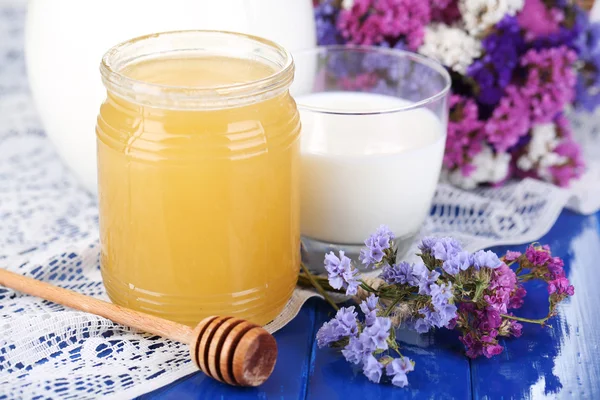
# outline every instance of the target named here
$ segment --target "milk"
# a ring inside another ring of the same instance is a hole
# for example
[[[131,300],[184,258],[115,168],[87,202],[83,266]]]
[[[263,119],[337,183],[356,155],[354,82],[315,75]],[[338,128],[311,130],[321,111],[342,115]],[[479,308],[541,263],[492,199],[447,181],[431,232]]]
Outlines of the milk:
[[[445,124],[431,111],[425,108],[417,108],[401,112],[360,115],[347,114],[351,112],[380,112],[410,105],[409,101],[389,96],[355,92],[322,92],[296,97],[301,113],[302,131],[301,227],[303,237],[334,244],[360,244],[382,224],[387,224],[399,239],[417,234],[429,211],[440,172],[445,142]],[[312,111],[303,107],[342,111],[346,114],[336,114]]]

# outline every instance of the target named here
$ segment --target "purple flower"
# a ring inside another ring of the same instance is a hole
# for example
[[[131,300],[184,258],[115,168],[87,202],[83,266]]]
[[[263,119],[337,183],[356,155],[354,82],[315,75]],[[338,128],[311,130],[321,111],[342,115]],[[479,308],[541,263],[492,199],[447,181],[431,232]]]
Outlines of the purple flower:
[[[419,263],[419,267],[415,268],[415,264],[410,264],[406,262],[402,262],[391,266],[387,265],[384,267],[380,276],[387,284],[407,284],[411,286],[418,286],[422,276],[426,273],[420,266],[424,264]]]
[[[363,370],[364,375],[372,382],[379,383],[380,379],[381,379],[383,366],[373,355],[369,355],[364,361]]]
[[[342,351],[342,353],[347,361],[353,364],[361,364],[376,348],[374,344],[368,337],[362,334],[358,337],[351,337],[349,342]]]
[[[408,373],[414,370],[414,364],[410,358],[406,357],[395,359],[386,366],[386,374],[392,378],[392,384],[399,387],[403,387],[408,384],[407,373]]]
[[[507,251],[505,258],[506,261],[514,261],[518,259],[522,254],[521,252],[513,251]]]
[[[499,259],[495,253],[491,251],[480,250],[473,254],[473,265],[477,271],[478,270],[485,267],[493,269],[500,267],[503,263]]]
[[[442,268],[446,272],[451,275],[455,275],[461,271],[467,270],[473,263],[472,257],[470,253],[465,251],[462,251],[455,254],[450,258],[443,263]]]
[[[357,289],[360,283],[357,278],[358,272],[351,264],[351,260],[345,256],[344,251],[339,251],[339,257],[332,252],[326,254],[324,262],[326,271],[328,272],[328,279],[331,286],[335,289],[346,288],[346,295],[354,295],[357,293]]]
[[[377,306],[379,298],[372,293],[367,299],[362,301],[360,305],[360,309],[362,310],[365,315],[365,322],[366,326],[371,326],[375,323],[376,319]]]
[[[376,317],[374,323],[370,326],[364,329],[360,336],[365,336],[365,340],[370,340],[374,345],[377,349],[386,350],[388,347],[387,340],[389,336],[389,332],[391,327],[391,320],[386,317]]]
[[[488,140],[497,152],[504,152],[516,145],[522,137],[526,135],[530,127],[530,113],[528,99],[520,91],[518,86],[510,85],[506,87],[504,94],[488,119],[485,124],[484,130]]]
[[[416,332],[421,334],[423,333],[427,333],[430,329],[432,326],[430,322],[425,318],[419,318],[421,319],[417,319],[414,323],[414,328]]]
[[[440,285],[434,283],[430,285],[430,294],[432,299],[432,303],[435,309],[440,309],[444,306],[448,304],[449,300],[453,297],[452,282],[447,282],[449,283],[444,283]]]
[[[447,237],[443,237],[436,240],[430,248],[430,252],[433,257],[438,260],[445,261],[453,257],[457,253],[462,251],[462,247],[460,243],[455,239]],[[423,240],[423,244],[425,243]]]
[[[560,277],[556,279],[548,282],[548,294],[554,294],[572,296],[574,295],[574,288],[566,277]]]
[[[330,45],[339,44],[344,42],[339,34],[335,25],[340,10],[333,4],[333,0],[322,0],[314,8],[314,13],[317,36],[317,43],[320,45]]]
[[[539,267],[544,266],[551,258],[550,252],[544,249],[537,249],[532,245],[527,248],[525,255],[528,261],[534,265],[534,266]]]
[[[395,237],[393,233],[387,226],[381,225],[374,234],[371,235],[365,242],[367,249],[362,249],[359,256],[360,261],[367,266],[374,266],[377,264],[381,263],[385,255],[385,250],[392,248],[392,242]]]
[[[350,307],[346,307],[340,308],[333,319],[325,323],[319,330],[316,335],[319,348],[325,347],[345,337],[351,336],[352,337],[356,336],[358,333],[357,319],[356,321],[357,314],[354,306]]]
[[[436,271],[431,271],[427,270],[424,276],[422,276],[419,282],[419,294],[425,295],[429,295],[431,293],[430,288],[431,285],[435,283],[440,276],[440,274]]]

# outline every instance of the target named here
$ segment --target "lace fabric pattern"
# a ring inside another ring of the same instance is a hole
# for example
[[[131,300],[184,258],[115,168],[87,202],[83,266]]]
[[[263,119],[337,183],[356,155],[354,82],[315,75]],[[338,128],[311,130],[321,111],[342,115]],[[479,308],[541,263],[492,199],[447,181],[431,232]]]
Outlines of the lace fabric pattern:
[[[108,300],[101,279],[98,256],[98,214],[94,198],[85,191],[58,158],[49,140],[45,137],[31,100],[26,77],[22,51],[25,1],[0,0],[0,267],[97,298]],[[156,389],[195,371],[189,357],[186,345],[129,329],[99,317],[72,310],[4,288],[0,288],[0,398],[31,398],[38,396],[53,398],[131,398]],[[573,118],[580,140],[585,142],[591,166],[586,176],[569,191],[549,184],[529,179],[493,189],[481,189],[467,192],[442,183],[438,187],[430,216],[422,228],[421,235],[451,235],[462,241],[466,248],[471,251],[497,245],[524,243],[536,240],[549,230],[564,207],[583,213],[595,212],[600,206],[600,193],[594,188],[600,180],[600,163],[599,130],[593,122],[598,116],[573,114]],[[316,294],[309,290],[297,289],[281,315],[265,327],[272,332],[279,330],[295,317],[306,300]]]

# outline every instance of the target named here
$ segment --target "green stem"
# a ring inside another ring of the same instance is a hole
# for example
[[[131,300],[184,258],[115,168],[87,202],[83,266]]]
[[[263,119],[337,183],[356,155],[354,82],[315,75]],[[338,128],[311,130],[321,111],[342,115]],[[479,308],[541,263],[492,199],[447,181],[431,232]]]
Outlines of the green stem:
[[[301,263],[301,267],[304,273],[318,293],[322,295],[325,300],[337,311],[340,308],[333,301],[322,287],[316,280],[312,274],[311,274],[303,263]]]
[[[401,300],[400,296],[399,298],[398,296],[385,311],[383,315],[384,317],[388,317],[391,313],[393,309]]]
[[[501,317],[512,320],[523,322],[532,323],[537,324],[544,325],[549,318],[550,317],[547,317],[539,319],[531,319],[503,314],[501,314]]]

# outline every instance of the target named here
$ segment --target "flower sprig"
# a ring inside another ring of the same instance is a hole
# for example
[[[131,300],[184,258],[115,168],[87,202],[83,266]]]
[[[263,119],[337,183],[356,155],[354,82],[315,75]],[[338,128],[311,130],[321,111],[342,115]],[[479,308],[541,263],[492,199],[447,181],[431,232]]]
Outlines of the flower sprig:
[[[359,257],[360,262],[372,268],[382,268],[377,279],[362,278],[350,259],[341,250],[337,255],[331,252],[325,256],[325,265],[328,275],[327,279],[311,275],[305,268],[298,283],[315,286],[337,310],[336,316],[321,327],[317,334],[318,347],[338,347],[348,362],[360,366],[368,379],[377,383],[384,379],[401,388],[408,384],[407,374],[414,370],[414,362],[402,354],[395,336],[396,327],[404,326],[424,333],[436,328],[456,329],[461,333],[459,340],[464,344],[467,356],[473,358],[483,355],[489,358],[502,352],[503,348],[497,340],[501,337],[520,337],[523,323],[533,323],[543,325],[556,314],[556,306],[575,292],[563,270],[564,262],[558,257],[553,257],[549,247],[536,244],[530,245],[524,254],[510,251],[500,259],[494,252],[481,250],[473,253],[465,251],[457,240],[445,237],[441,238],[429,237],[423,239],[419,246],[420,261],[416,263],[398,262],[393,233],[386,226],[382,226],[365,241],[365,246]],[[532,279],[547,282],[550,308],[544,317],[536,320],[514,316],[513,311],[523,305],[526,292],[522,284]],[[338,308],[328,295],[327,291],[342,293],[353,297],[359,305],[361,316],[355,306]]]

